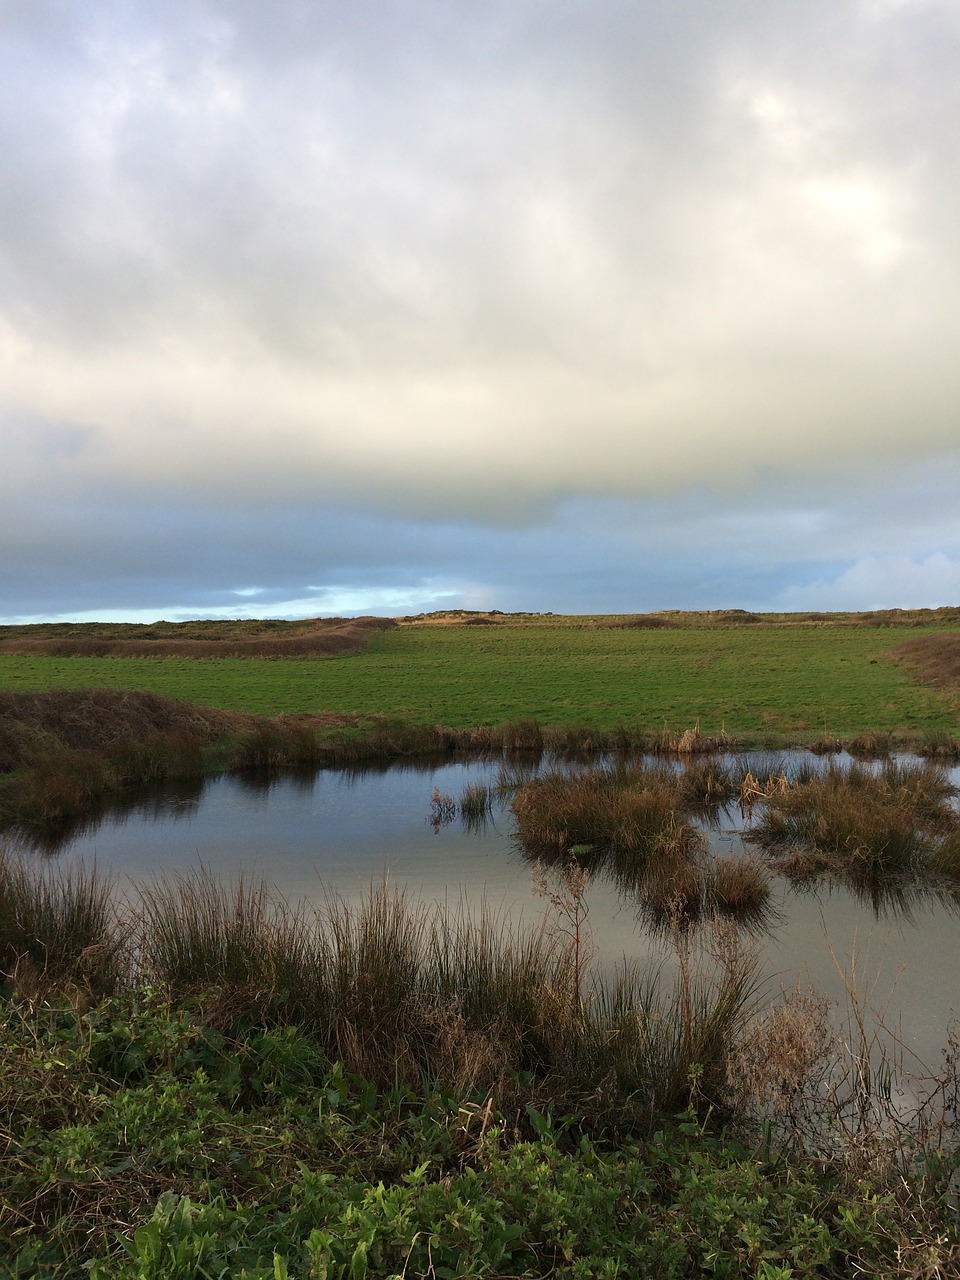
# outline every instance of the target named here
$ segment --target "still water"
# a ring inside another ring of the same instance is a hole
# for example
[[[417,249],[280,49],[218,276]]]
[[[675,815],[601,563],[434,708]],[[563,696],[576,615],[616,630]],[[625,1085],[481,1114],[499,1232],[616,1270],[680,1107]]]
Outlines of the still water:
[[[534,891],[530,865],[513,846],[511,814],[497,810],[479,831],[455,822],[434,829],[430,822],[433,788],[458,799],[468,783],[492,783],[499,767],[486,761],[358,772],[323,771],[306,780],[286,777],[260,785],[225,776],[209,781],[197,796],[164,798],[109,817],[73,840],[57,855],[62,862],[85,861],[123,883],[188,872],[201,866],[221,877],[263,881],[289,900],[320,901],[330,890],[351,900],[385,879],[415,900],[453,905],[481,903],[513,923],[538,923],[546,907]],[[799,891],[780,878],[775,881],[770,929],[756,939],[767,994],[809,983],[844,1005],[843,973],[855,971],[858,988],[871,1010],[886,1006],[888,1023],[899,1028],[906,1047],[937,1067],[949,1023],[960,1011],[960,916],[946,904],[920,897],[904,908],[878,913],[845,889],[824,884]],[[626,955],[671,964],[670,947],[638,925],[634,906],[601,876],[588,887],[589,925],[599,964],[612,965]],[[743,853],[740,814],[734,811],[709,835],[717,853]],[[951,781],[960,785],[960,770],[954,769]]]

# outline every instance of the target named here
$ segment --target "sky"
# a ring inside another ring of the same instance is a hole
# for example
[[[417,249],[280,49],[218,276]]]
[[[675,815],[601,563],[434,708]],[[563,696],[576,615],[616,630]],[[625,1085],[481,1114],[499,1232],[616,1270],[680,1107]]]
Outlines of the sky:
[[[300,617],[460,608],[581,613],[693,608],[836,610],[960,604],[960,0],[150,0],[0,0],[0,621]]]

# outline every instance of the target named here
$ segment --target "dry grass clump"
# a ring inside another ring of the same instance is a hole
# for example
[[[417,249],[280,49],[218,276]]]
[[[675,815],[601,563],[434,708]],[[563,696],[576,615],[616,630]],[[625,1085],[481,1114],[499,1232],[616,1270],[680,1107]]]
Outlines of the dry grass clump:
[[[140,888],[140,963],[146,974],[178,996],[224,985],[247,990],[252,1001],[281,989],[304,1000],[310,980],[312,962],[304,919],[270,897],[263,883],[251,885],[241,877],[232,885],[203,870],[190,875],[160,880]]]
[[[661,830],[674,823],[678,802],[675,780],[667,771],[636,766],[602,767],[573,774],[553,771],[519,782],[511,802],[519,842],[527,855],[548,860],[564,859],[576,848],[579,858],[593,860],[616,850],[620,857],[644,858],[650,853]]]
[[[934,845],[927,856],[927,866],[933,874],[953,883],[960,882],[960,831],[955,830],[948,833]]]
[[[729,749],[730,741],[726,734],[708,735],[702,733],[698,724],[679,733],[665,729],[653,738],[650,745],[652,751],[659,754],[688,756],[696,754],[716,754]]]
[[[941,846],[944,834],[956,827],[957,816],[950,802],[955,791],[942,771],[928,765],[908,765],[889,760],[874,771],[855,764],[846,770],[831,766],[822,774],[808,777],[762,797],[763,812],[746,836],[776,855],[795,855],[786,866],[800,875],[828,869],[852,882],[879,876],[917,876],[931,870],[930,855]]]
[[[917,748],[917,754],[923,758],[945,763],[955,763],[960,761],[960,739],[943,732],[934,731],[926,734]]]
[[[708,887],[704,869],[705,842],[700,834],[686,824],[678,822],[660,832],[637,884],[641,914],[654,929],[688,927],[701,921],[707,905]]]
[[[769,876],[750,862],[739,871],[709,857],[706,839],[686,815],[689,810],[708,811],[704,796],[728,796],[733,784],[727,771],[691,765],[692,777],[685,781],[685,773],[659,767],[620,764],[577,773],[551,772],[517,782],[511,804],[516,824],[516,839],[523,854],[548,865],[564,867],[572,860],[579,868],[610,874],[624,893],[635,899],[647,925],[661,931],[681,919],[685,928],[720,915],[754,925],[762,920],[769,898]]]
[[[739,1041],[728,1062],[729,1084],[737,1114],[754,1116],[759,1129],[766,1120],[788,1130],[791,1136],[816,1133],[821,1121],[822,1093],[843,1043],[832,1017],[832,1003],[821,993],[799,987],[770,1004]]]
[[[770,870],[752,858],[742,857],[715,858],[712,863],[710,878],[712,897],[719,913],[741,921],[760,919],[769,901],[771,885]]]
[[[544,747],[544,736],[542,726],[534,718],[523,718],[504,723],[500,728],[502,748],[505,753],[523,753],[540,754]]]
[[[80,866],[66,868],[25,860],[0,846],[0,977],[28,999],[36,999],[58,989],[68,988],[98,998],[113,991],[120,978],[125,930],[121,928],[114,910],[111,883],[93,870]]]
[[[678,785],[682,804],[689,812],[714,813],[730,805],[737,797],[737,782],[730,768],[719,759],[700,759],[688,761],[679,777]]]

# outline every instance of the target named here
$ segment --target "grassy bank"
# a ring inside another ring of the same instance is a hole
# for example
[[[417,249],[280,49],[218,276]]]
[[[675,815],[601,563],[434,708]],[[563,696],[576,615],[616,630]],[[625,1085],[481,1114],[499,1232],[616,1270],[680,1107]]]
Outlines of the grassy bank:
[[[198,1276],[295,1277],[685,1277],[704,1273],[732,1277],[948,1276],[958,1265],[951,1121],[956,1068],[920,1083],[916,1109],[888,1108],[864,1086],[868,1044],[841,1040],[812,1001],[797,997],[752,1017],[751,959],[728,932],[702,951],[684,934],[677,985],[664,989],[651,974],[627,973],[615,987],[595,987],[581,970],[561,915],[530,934],[511,934],[484,916],[441,921],[381,891],[354,909],[334,902],[314,917],[267,898],[262,890],[195,877],[145,890],[118,913],[108,887],[91,876],[63,877],[7,857],[0,865],[0,1128],[6,1145],[0,1171],[0,1250],[5,1276],[108,1280],[191,1280]]]
[[[953,691],[922,682],[890,655],[900,642],[926,634],[915,624],[786,623],[692,624],[651,627],[623,625],[625,620],[510,616],[484,625],[411,623],[369,633],[367,647],[347,657],[259,658],[90,658],[0,653],[0,690],[98,687],[146,690],[203,706],[268,715],[334,712],[366,717],[384,715],[417,724],[436,723],[463,728],[533,717],[546,726],[588,726],[603,730],[634,723],[649,731],[680,731],[698,723],[703,731],[784,742],[884,732],[909,736],[960,732],[960,706]]]

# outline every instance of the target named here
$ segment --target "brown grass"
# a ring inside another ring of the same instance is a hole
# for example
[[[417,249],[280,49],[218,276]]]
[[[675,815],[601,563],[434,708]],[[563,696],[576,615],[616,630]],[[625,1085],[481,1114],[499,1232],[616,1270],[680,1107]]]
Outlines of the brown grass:
[[[888,759],[874,771],[855,763],[845,770],[832,765],[821,774],[773,788],[772,792],[753,802],[762,804],[762,814],[746,835],[776,857],[790,859],[780,867],[806,877],[825,869],[856,887],[891,877],[922,877],[928,872],[930,856],[941,846],[944,836],[956,829],[957,818],[951,802],[956,791],[942,771],[931,765],[902,765]],[[943,857],[944,869],[951,861],[948,850]]]
[[[0,627],[0,653],[70,657],[279,657],[340,656],[362,652],[377,632],[395,625],[391,619],[370,617],[353,619],[310,619],[302,621],[213,622],[159,623],[142,626],[134,624],[41,624],[28,627]]]
[[[85,750],[105,752],[122,743],[132,743],[162,735],[181,735],[207,745],[254,722],[255,717],[198,706],[147,692],[106,689],[65,689],[42,692],[0,691],[0,773],[21,767],[36,755],[62,750]]]
[[[894,660],[911,669],[919,680],[943,688],[960,688],[960,631],[919,636],[896,646],[890,650],[890,655]]]

